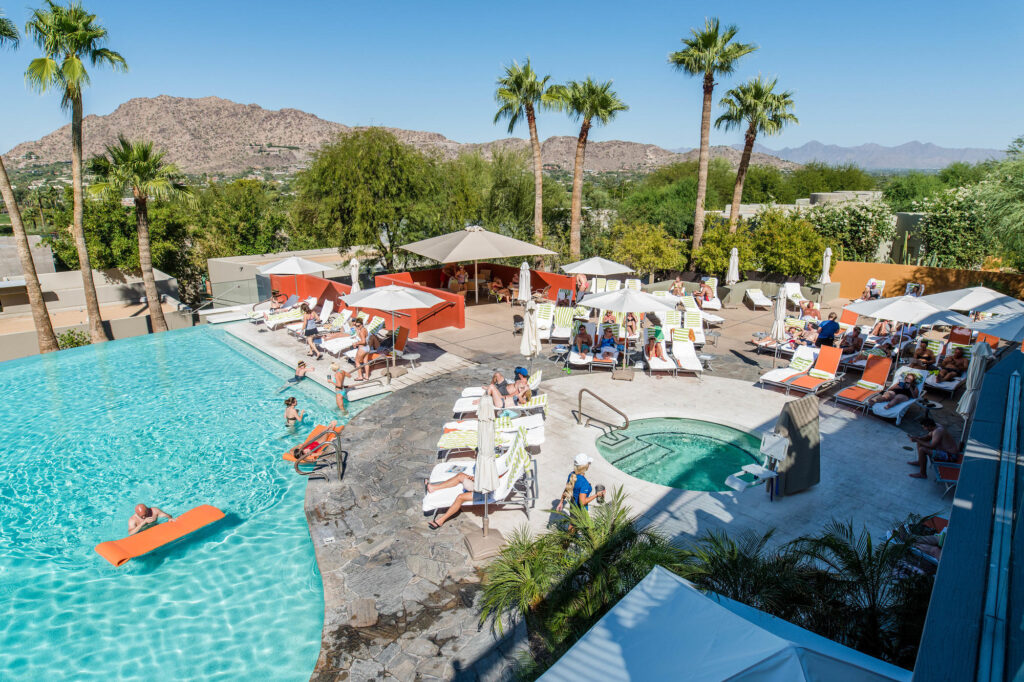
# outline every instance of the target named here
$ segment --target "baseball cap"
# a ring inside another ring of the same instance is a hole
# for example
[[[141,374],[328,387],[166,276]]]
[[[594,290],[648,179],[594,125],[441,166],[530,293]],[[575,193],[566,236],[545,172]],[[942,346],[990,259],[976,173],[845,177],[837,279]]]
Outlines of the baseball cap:
[[[584,453],[580,453],[575,456],[574,462],[574,466],[583,466],[591,464],[593,462],[593,458]]]

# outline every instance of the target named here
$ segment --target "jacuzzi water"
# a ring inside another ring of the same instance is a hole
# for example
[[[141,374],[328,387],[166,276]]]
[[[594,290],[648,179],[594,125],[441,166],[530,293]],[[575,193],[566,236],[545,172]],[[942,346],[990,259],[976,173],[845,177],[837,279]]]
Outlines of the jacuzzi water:
[[[699,491],[722,491],[731,490],[724,484],[727,477],[740,471],[743,465],[760,462],[758,458],[760,439],[750,433],[719,424],[700,420],[676,418],[633,419],[627,429],[614,431],[598,438],[596,442],[601,455],[618,469],[643,480],[680,489]]]
[[[67,679],[309,679],[319,653],[324,610],[322,587],[303,509],[305,482],[280,455],[289,445],[301,439],[315,423],[342,418],[330,392],[309,380],[278,394],[292,370],[240,342],[221,329],[203,326],[0,363],[0,501],[0,679]],[[142,501],[176,515],[202,503],[225,511],[227,518],[175,543],[115,568],[92,550],[98,542],[124,537],[135,503]],[[283,397],[294,394],[307,415],[297,434],[283,426]],[[352,404],[350,416],[366,405]]]

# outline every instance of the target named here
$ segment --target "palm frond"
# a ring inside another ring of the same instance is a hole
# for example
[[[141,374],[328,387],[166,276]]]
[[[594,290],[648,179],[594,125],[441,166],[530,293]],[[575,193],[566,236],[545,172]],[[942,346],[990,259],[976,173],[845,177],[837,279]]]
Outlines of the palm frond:
[[[7,46],[17,48],[20,41],[20,36],[14,22],[8,18],[0,10],[0,47]]]
[[[732,73],[739,59],[757,49],[755,44],[732,42],[739,29],[733,24],[723,29],[718,18],[706,18],[703,30],[691,29],[691,35],[687,38],[681,39],[685,49],[669,54],[669,63],[688,74],[693,76],[716,75],[726,75]]]

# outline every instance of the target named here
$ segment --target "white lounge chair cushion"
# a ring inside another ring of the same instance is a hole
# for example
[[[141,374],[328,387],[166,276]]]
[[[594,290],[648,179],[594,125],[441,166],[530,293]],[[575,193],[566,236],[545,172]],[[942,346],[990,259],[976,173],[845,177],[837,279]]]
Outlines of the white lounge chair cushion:
[[[803,371],[794,369],[790,367],[772,369],[760,377],[760,382],[773,383],[781,383],[791,378],[803,373]]]
[[[811,369],[807,372],[809,376],[819,379],[826,380],[830,380],[836,377],[834,374],[818,369]]]
[[[572,366],[586,366],[591,364],[593,357],[591,353],[582,354],[572,351],[571,351],[568,357],[568,364]]]
[[[882,389],[884,385],[860,379],[854,384],[860,388],[868,390],[878,391]]]
[[[966,379],[966,374],[952,381],[940,382],[936,379],[937,375],[931,374],[926,379],[924,383],[930,387],[951,392],[960,386]]]
[[[539,428],[544,426],[544,420],[542,415],[533,414],[515,418],[499,417],[494,420],[495,429],[499,431],[516,431],[520,428],[532,429]],[[445,431],[446,429],[477,431],[478,427],[478,420],[472,418],[471,420],[449,421],[444,426]]]

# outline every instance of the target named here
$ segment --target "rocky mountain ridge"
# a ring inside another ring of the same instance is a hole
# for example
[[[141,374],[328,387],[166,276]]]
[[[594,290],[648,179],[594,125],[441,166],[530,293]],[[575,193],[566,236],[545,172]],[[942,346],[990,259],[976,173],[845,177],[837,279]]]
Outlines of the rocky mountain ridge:
[[[86,158],[99,153],[121,133],[132,139],[148,139],[167,152],[167,157],[187,173],[233,175],[252,169],[292,172],[304,166],[319,147],[353,128],[295,109],[267,110],[255,104],[246,105],[217,97],[187,98],[164,96],[130,99],[108,115],[90,115],[82,119]],[[680,154],[649,144],[614,140],[588,143],[585,165],[587,171],[648,171],[672,163],[696,159],[696,149]],[[460,143],[433,132],[389,128],[399,139],[421,150],[433,150],[448,158],[476,150],[488,159],[496,148],[528,149],[528,141],[511,137],[484,143]],[[70,161],[69,124],[35,141],[21,143],[5,154],[5,163],[16,169]],[[576,138],[562,136],[545,139],[542,144],[544,164],[547,169],[573,170]],[[792,169],[799,165],[763,154],[755,154],[753,163]],[[714,147],[712,155],[726,158],[735,167],[740,153],[728,147]]]

